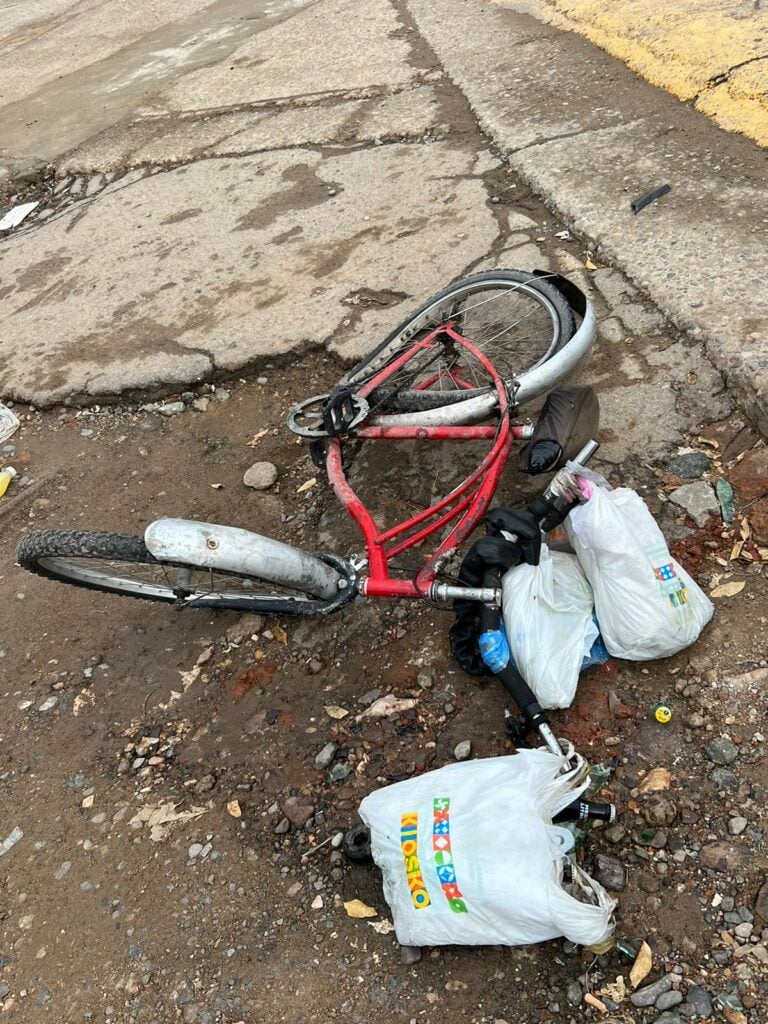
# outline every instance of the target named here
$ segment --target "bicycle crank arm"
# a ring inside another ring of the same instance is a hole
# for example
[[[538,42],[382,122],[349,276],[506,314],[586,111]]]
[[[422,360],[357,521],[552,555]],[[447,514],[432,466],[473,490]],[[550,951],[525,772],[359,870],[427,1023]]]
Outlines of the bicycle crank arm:
[[[144,540],[149,551],[158,561],[240,574],[278,584],[287,585],[314,597],[329,601],[349,586],[349,581],[341,573],[312,554],[244,529],[172,518],[152,522],[145,531]]]

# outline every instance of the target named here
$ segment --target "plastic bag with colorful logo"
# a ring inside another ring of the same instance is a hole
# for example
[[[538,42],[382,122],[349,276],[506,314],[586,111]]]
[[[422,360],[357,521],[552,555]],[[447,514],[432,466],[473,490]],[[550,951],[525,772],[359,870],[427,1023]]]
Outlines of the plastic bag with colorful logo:
[[[632,490],[625,488],[612,489],[586,484],[591,497],[571,511],[565,524],[572,545],[593,589],[596,615],[607,650],[612,656],[639,661],[670,656],[692,644],[712,616],[714,609],[709,599],[669,552],[665,539],[644,501]]]
[[[581,793],[586,785],[581,758],[573,757],[570,769],[561,775],[565,760],[541,748],[508,756],[458,763],[376,791],[362,801],[360,815],[370,831],[373,857],[382,871],[384,894],[390,907],[398,940],[402,945],[513,945],[534,943],[563,936],[576,943],[596,947],[612,935],[614,900],[569,857],[574,839],[568,831],[552,824],[552,817]],[[581,898],[569,894],[563,887],[566,863]]]

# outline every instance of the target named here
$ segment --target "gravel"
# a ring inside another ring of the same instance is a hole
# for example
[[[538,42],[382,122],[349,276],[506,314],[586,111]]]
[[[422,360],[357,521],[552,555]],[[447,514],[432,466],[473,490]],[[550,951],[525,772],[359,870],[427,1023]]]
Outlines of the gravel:
[[[672,978],[668,975],[664,975],[655,982],[639,989],[630,995],[630,1000],[633,1005],[637,1007],[648,1007],[653,1006],[661,995],[670,991],[672,987]]]
[[[471,756],[471,740],[464,740],[459,742],[454,749],[454,757],[456,761],[465,761]]]
[[[595,856],[595,863],[594,878],[609,890],[619,892],[624,890],[626,885],[626,871],[623,863],[616,857],[610,854],[599,852]]]
[[[244,485],[252,489],[261,491],[270,489],[276,482],[278,478],[278,471],[276,466],[269,462],[262,461],[252,464],[246,471],[243,478]]]
[[[329,767],[333,761],[336,752],[338,748],[334,742],[327,742],[314,758],[314,764],[317,769],[323,770]]]
[[[683,996],[679,991],[672,989],[660,994],[655,1003],[656,1008],[663,1011],[670,1009],[683,1002]]]
[[[713,1013],[713,1003],[711,997],[705,988],[697,985],[693,985],[688,988],[687,997],[687,1001],[695,1013],[700,1018],[707,1019],[711,1017]]]
[[[706,756],[714,763],[718,765],[726,765],[732,763],[737,757],[739,752],[737,746],[727,737],[720,737],[712,740],[706,744],[705,749]]]

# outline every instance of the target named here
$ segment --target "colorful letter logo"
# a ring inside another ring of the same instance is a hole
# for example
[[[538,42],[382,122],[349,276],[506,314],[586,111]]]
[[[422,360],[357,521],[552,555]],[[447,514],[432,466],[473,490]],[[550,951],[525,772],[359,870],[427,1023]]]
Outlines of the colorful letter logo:
[[[401,815],[401,848],[405,864],[406,875],[413,905],[417,910],[429,906],[431,901],[424,882],[418,856],[418,814],[413,812]]]
[[[436,873],[445,897],[451,910],[456,913],[467,913],[468,909],[458,886],[451,852],[450,821],[449,815],[450,803],[449,798],[436,798],[433,802],[433,845]]]

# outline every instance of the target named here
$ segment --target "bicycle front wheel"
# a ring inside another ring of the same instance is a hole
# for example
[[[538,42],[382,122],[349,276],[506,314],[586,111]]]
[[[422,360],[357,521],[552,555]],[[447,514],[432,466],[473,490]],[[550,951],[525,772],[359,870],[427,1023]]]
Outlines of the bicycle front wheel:
[[[160,562],[150,553],[142,537],[106,533],[73,531],[47,531],[33,533],[21,540],[17,552],[17,561],[20,566],[40,576],[87,589],[189,607],[260,612],[270,614],[315,615],[334,610],[341,602],[330,602],[315,598],[299,590],[234,572],[213,570],[187,564]],[[323,555],[323,559],[334,559],[329,555]]]
[[[526,375],[555,357],[575,334],[575,316],[564,295],[544,278],[518,271],[504,270],[478,274],[461,279],[428,300],[395,329],[375,350],[347,373],[339,386],[359,386],[382,370],[401,353],[442,325],[449,324],[487,357],[512,391],[523,383]],[[487,393],[492,385],[486,368],[463,347],[455,343],[426,348],[372,392],[369,402],[378,413],[417,412],[460,403]]]

